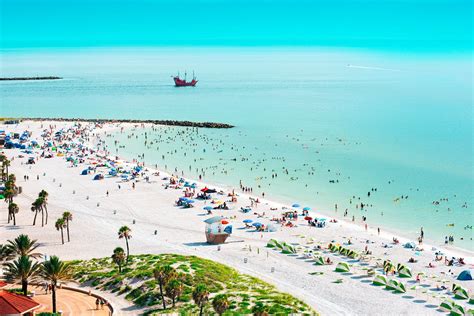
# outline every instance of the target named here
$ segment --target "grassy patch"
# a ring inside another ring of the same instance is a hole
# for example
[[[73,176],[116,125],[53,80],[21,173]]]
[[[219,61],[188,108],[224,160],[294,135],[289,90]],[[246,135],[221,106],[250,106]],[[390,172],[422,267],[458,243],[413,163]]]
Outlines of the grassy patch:
[[[130,261],[119,274],[117,267],[110,258],[98,258],[85,261],[73,261],[75,279],[81,283],[122,295],[128,300],[139,306],[145,307],[150,306],[145,315],[170,313],[185,314],[198,314],[198,308],[194,303],[192,297],[192,291],[197,284],[205,284],[210,294],[210,302],[216,294],[227,294],[230,302],[230,307],[225,315],[234,315],[251,314],[253,308],[257,302],[262,302],[270,314],[287,314],[312,315],[317,313],[303,302],[287,294],[278,292],[275,287],[256,278],[242,274],[227,266],[208,260],[193,256],[186,256],[171,254],[161,255],[139,255],[130,257]],[[171,309],[171,300],[166,298],[168,310],[162,310],[161,306],[162,302],[157,281],[153,278],[153,270],[159,265],[170,265],[183,275],[183,292],[176,302],[176,307]],[[206,314],[215,314],[209,301],[204,310]]]

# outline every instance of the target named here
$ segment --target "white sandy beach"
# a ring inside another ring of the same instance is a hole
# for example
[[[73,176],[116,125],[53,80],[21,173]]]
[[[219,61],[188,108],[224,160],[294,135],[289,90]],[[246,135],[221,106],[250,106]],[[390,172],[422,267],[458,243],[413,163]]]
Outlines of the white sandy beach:
[[[88,166],[83,164],[73,168],[63,157],[41,158],[33,165],[26,165],[27,156],[18,149],[3,150],[12,161],[10,172],[16,175],[17,185],[22,187],[22,193],[14,199],[21,208],[17,216],[17,227],[7,223],[7,207],[4,202],[0,216],[0,244],[24,232],[41,244],[41,252],[50,255],[54,254],[68,260],[110,256],[115,246],[124,246],[124,241],[117,238],[117,230],[125,224],[131,228],[130,250],[132,254],[151,253],[175,253],[200,256],[229,265],[242,272],[258,277],[303,300],[323,315],[428,315],[443,314],[437,307],[450,294],[445,290],[436,290],[444,283],[449,289],[453,281],[474,293],[474,281],[456,281],[455,277],[462,271],[473,267],[474,259],[473,254],[467,251],[442,245],[420,245],[425,250],[416,252],[402,246],[408,239],[399,236],[400,244],[396,245],[392,243],[393,234],[383,231],[379,236],[375,227],[365,231],[361,222],[352,223],[339,220],[335,223],[329,222],[325,228],[310,227],[301,215],[296,223],[297,227],[279,227],[277,232],[256,232],[252,229],[243,229],[242,219],[257,219],[253,212],[265,213],[265,217],[258,220],[268,224],[273,217],[281,217],[282,205],[264,200],[250,213],[244,214],[239,209],[250,204],[248,197],[236,188],[239,202],[231,204],[231,210],[215,210],[214,215],[232,216],[233,234],[223,246],[206,245],[203,220],[209,217],[203,209],[206,202],[198,200],[192,209],[181,209],[173,203],[184,194],[182,189],[165,189],[163,184],[168,183],[163,172],[155,177],[149,169],[150,182],[140,179],[132,189],[132,182],[122,182],[120,178],[106,176],[104,180],[93,181],[94,174],[84,175],[79,174]],[[271,238],[310,247],[318,245],[324,248],[331,242],[343,244],[350,238],[353,244],[346,247],[362,252],[367,245],[374,258],[369,264],[374,266],[377,258],[407,265],[413,272],[413,278],[403,280],[408,289],[406,294],[396,294],[372,285],[372,277],[364,276],[363,265],[350,261],[353,266],[349,275],[333,272],[337,263],[347,259],[324,250],[322,256],[330,258],[336,264],[319,266],[299,255],[285,255],[264,246]],[[10,132],[33,131],[31,140],[35,139],[42,145],[41,130],[50,124],[56,125],[56,129],[74,125],[71,123],[25,121],[17,125],[5,125],[0,128]],[[34,213],[30,211],[31,205],[42,188],[49,193],[49,221],[45,227],[41,227],[41,219],[32,227]],[[71,224],[71,242],[62,246],[60,233],[54,228],[54,223],[66,209],[73,213],[73,220]],[[465,258],[466,266],[446,266],[443,261],[434,261],[436,251],[442,251],[445,255]],[[410,289],[415,283],[415,277],[420,271],[425,273],[417,290]],[[116,129],[118,125],[106,124],[103,129],[95,131],[96,135],[103,135],[104,130]],[[118,314],[136,313],[119,309]],[[414,257],[418,262],[408,263],[409,257]],[[469,308],[467,301],[458,301],[462,305]],[[206,185],[196,181],[199,189]],[[434,268],[427,268],[429,263],[435,264]],[[309,274],[313,272],[324,272],[319,275]],[[342,279],[342,283],[333,283],[338,279]],[[25,175],[29,176],[29,180],[24,180]],[[224,201],[228,196],[220,196]]]

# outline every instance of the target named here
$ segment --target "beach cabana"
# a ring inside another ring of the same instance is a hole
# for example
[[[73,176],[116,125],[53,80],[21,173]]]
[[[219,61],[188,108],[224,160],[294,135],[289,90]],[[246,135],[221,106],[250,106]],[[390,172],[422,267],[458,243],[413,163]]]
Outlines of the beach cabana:
[[[464,270],[458,275],[457,280],[464,281],[473,280],[472,274],[471,270]]]
[[[467,290],[458,285],[454,284],[453,283],[453,287],[452,291],[454,294],[455,298],[460,299],[468,299],[469,297]]]
[[[404,278],[408,278],[412,277],[412,273],[410,269],[407,267],[403,265],[399,264],[397,268],[397,270],[399,277]]]
[[[212,244],[221,244],[225,242],[232,232],[232,228],[228,229],[226,225],[222,222],[228,223],[223,216],[216,216],[205,220],[206,226],[205,230],[207,243]]]
[[[338,272],[349,272],[350,270],[349,265],[345,262],[340,262],[336,267],[335,271]]]
[[[387,279],[384,275],[376,275],[373,280],[372,284],[379,286],[386,286],[388,282]]]
[[[273,248],[277,247],[278,243],[278,241],[274,239],[270,239],[267,244],[268,249],[269,248]]]
[[[314,261],[315,261],[315,265],[325,265],[325,262],[323,257],[321,256],[317,256],[319,257],[316,257]]]

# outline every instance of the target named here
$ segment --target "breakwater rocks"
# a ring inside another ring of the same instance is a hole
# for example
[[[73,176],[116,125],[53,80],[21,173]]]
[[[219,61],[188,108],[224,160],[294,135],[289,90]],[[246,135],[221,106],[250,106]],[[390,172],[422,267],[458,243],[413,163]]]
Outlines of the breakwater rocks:
[[[224,129],[233,128],[234,126],[226,123],[206,122],[181,121],[177,120],[149,120],[127,119],[94,119],[72,118],[21,118],[21,120],[40,121],[55,121],[78,122],[105,123],[125,123],[140,124],[144,123],[147,124],[151,124],[173,126],[189,127],[208,128]]]
[[[13,81],[30,80],[57,80],[62,79],[62,77],[52,76],[45,76],[43,77],[0,77],[0,81]]]

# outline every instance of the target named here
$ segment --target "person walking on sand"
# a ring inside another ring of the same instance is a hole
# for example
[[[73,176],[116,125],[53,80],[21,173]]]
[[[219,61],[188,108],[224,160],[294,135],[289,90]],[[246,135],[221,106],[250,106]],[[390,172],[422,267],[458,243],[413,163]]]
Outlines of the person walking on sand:
[[[95,302],[96,306],[96,310],[100,309],[99,308],[100,301],[98,297]]]

